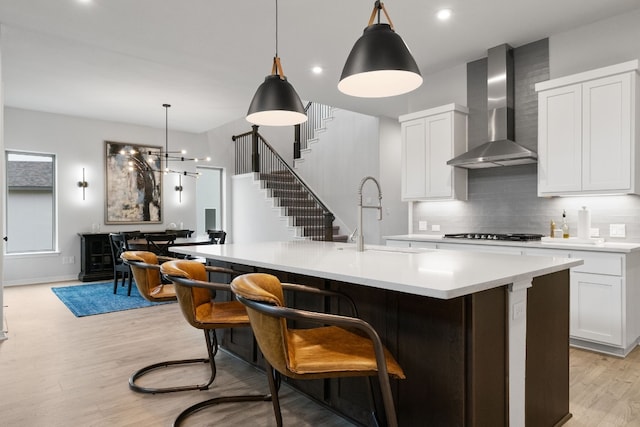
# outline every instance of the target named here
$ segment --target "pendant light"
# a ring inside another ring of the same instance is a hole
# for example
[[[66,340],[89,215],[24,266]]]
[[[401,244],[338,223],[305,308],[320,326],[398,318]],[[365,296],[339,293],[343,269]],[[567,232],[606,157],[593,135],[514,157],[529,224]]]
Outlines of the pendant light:
[[[276,0],[276,20],[275,55],[273,59],[272,70],[270,75],[266,76],[265,80],[258,88],[251,102],[246,118],[247,121],[256,125],[273,126],[287,126],[299,124],[306,121],[307,117],[300,99],[294,88],[287,80],[283,72],[278,52],[278,4]]]
[[[192,161],[196,162],[203,161],[210,161],[211,157],[201,158],[197,158],[185,157],[186,152],[185,150],[177,151],[169,151],[168,132],[168,109],[172,106],[166,103],[161,105],[165,108],[165,143],[164,152],[162,149],[158,150],[150,150],[146,152],[150,159],[156,158],[160,158],[160,172],[165,174],[174,173],[186,176],[198,177],[201,173],[182,170],[183,171],[171,169],[169,163],[171,161],[180,161],[178,162]]]
[[[395,31],[392,22],[382,2],[375,1],[368,25],[364,30],[363,35],[357,40],[348,57],[343,70],[338,87],[340,91],[348,95],[367,98],[389,97],[406,93],[418,88],[423,82],[418,66],[402,38]],[[388,24],[379,23],[381,10],[385,14]],[[376,14],[378,23],[373,24]]]

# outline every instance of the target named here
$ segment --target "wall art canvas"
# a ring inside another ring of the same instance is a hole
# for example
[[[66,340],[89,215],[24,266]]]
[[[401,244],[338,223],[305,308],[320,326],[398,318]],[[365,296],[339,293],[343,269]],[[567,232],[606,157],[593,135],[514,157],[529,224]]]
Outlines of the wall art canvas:
[[[105,159],[106,186],[105,219],[105,224],[138,223],[162,223],[162,186],[161,157],[157,155],[149,155],[149,153],[159,153],[162,148],[154,146],[146,146],[129,143],[105,141],[106,154]]]

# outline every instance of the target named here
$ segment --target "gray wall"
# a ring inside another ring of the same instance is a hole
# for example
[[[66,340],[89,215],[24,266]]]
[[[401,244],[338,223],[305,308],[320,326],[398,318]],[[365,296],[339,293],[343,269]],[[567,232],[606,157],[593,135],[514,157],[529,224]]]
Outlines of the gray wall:
[[[472,232],[522,232],[548,234],[550,220],[561,221],[562,210],[566,208],[568,220],[575,235],[577,223],[577,212],[583,205],[591,209],[592,227],[599,228],[601,237],[609,238],[609,224],[626,224],[626,239],[612,238],[611,241],[640,241],[640,197],[634,195],[620,196],[537,198],[537,165],[524,165],[504,168],[469,170],[469,196],[467,202],[424,202],[414,203],[411,218],[413,231],[418,233],[418,221],[427,221],[429,225],[441,225],[441,233]],[[516,75],[516,141],[529,148],[537,149],[537,106],[533,84],[538,81],[640,58],[640,45],[632,41],[640,39],[640,12],[635,12],[550,37],[547,48],[545,40],[518,47],[514,50],[514,63]],[[479,145],[486,130],[486,118],[478,100],[482,98],[482,89],[472,84],[482,79],[486,60],[482,59],[468,64],[467,104],[471,111],[469,126],[469,147]]]

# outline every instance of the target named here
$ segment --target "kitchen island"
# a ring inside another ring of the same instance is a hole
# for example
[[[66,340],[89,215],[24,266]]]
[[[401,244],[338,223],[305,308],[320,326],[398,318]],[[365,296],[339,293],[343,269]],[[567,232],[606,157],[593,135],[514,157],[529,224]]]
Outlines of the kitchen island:
[[[566,238],[544,239],[540,241],[511,241],[476,238],[473,233],[468,235],[475,238],[447,238],[440,235],[417,234],[386,236],[386,244],[394,247],[442,249],[482,252],[583,259],[583,264],[571,270],[570,285],[570,342],[572,346],[622,357],[628,355],[640,342],[640,319],[637,308],[640,304],[640,242],[605,241],[593,239],[588,243],[576,238]]]
[[[360,317],[372,324],[405,371],[408,379],[392,382],[400,425],[493,426],[554,425],[563,423],[569,418],[568,359],[569,268],[580,265],[582,260],[545,257],[535,257],[469,252],[371,246],[358,253],[354,245],[330,242],[291,241],[241,244],[172,247],[172,251],[204,258],[243,271],[258,271],[274,274],[282,280],[338,290],[351,296],[356,303]],[[316,399],[361,422],[366,422],[366,401],[363,382],[336,379],[310,385],[297,381],[294,385]],[[250,362],[260,364],[260,357],[251,345],[253,340],[225,336],[224,345]],[[310,307],[310,301],[294,301],[315,309],[327,309],[329,305]]]

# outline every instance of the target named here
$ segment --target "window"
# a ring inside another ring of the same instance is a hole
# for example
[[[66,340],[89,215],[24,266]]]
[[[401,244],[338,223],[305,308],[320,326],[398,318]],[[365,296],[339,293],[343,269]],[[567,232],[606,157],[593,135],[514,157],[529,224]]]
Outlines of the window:
[[[6,205],[7,253],[47,252],[56,250],[55,185],[55,155],[10,151],[6,152],[6,169],[7,201]]]

